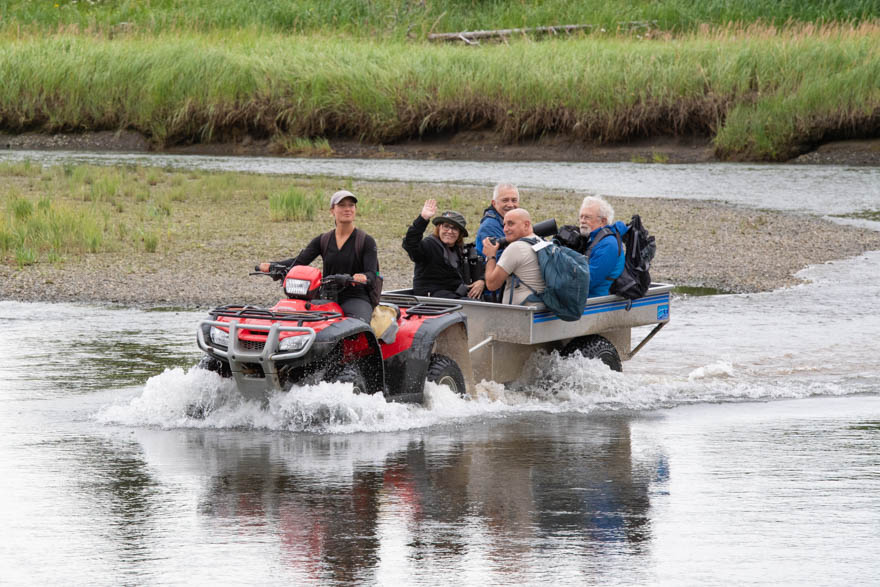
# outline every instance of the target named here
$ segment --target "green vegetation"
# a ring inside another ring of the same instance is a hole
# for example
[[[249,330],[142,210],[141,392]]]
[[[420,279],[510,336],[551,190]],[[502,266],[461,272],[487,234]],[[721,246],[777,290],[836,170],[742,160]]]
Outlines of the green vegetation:
[[[701,296],[709,296],[729,294],[734,292],[722,290],[717,288],[694,286],[677,286],[672,290],[676,293],[685,296],[692,296],[696,297]]]
[[[317,32],[368,37],[379,35],[395,38],[424,38],[428,33],[570,24],[592,24],[597,31],[629,30],[633,22],[655,22],[658,29],[676,32],[694,31],[703,24],[720,25],[757,22],[780,25],[792,22],[857,22],[880,17],[880,7],[876,0],[802,0],[786,2],[769,2],[765,0],[620,0],[616,2],[593,0],[547,0],[528,2],[501,0],[276,0],[269,2],[256,2],[252,0],[141,0],[137,2],[120,2],[104,0],[58,0],[52,1],[0,0],[0,22],[6,30],[51,31],[87,31],[110,35],[250,29],[262,32],[295,33]]]
[[[313,220],[324,201],[322,194],[318,193],[309,193],[295,187],[290,187],[286,191],[272,195],[269,200],[270,217],[272,221]]]
[[[323,137],[312,139],[300,137],[294,137],[283,135],[276,135],[273,140],[270,150],[277,154],[288,155],[295,155],[309,157],[322,157],[332,155],[333,152],[328,140]]]
[[[292,257],[316,236],[334,226],[328,207],[329,195],[343,187],[358,196],[357,224],[376,239],[388,289],[410,285],[413,264],[401,246],[401,238],[428,196],[437,200],[439,209],[456,209],[475,227],[491,196],[491,187],[343,180],[335,178],[223,173],[124,166],[106,167],[67,164],[48,168],[29,163],[0,163],[0,285],[13,296],[67,296],[95,300],[201,303],[215,305],[222,302],[272,303],[278,296],[277,284],[245,278],[256,262]],[[736,291],[756,291],[792,283],[791,274],[806,264],[880,248],[879,233],[833,224],[817,218],[671,199],[611,198],[618,219],[625,220],[637,213],[650,220],[649,229],[662,244],[663,254],[657,257],[655,279]],[[534,219],[555,219],[559,225],[574,224],[582,193],[525,189],[522,197]],[[294,190],[314,196],[320,204],[313,218],[272,221],[271,198]],[[792,256],[789,263],[755,273],[754,259],[778,248],[778,234],[794,235],[803,242],[793,248],[810,254],[806,257]],[[95,185],[115,186],[100,198],[89,197]],[[732,247],[760,252],[747,256],[726,254]],[[698,295],[709,290],[679,290],[679,294]],[[834,243],[833,247],[811,247],[815,242]],[[714,268],[707,277],[706,262]]]
[[[71,164],[45,168],[31,163],[0,163],[0,264],[14,267],[34,263],[78,263],[89,257],[94,267],[107,263],[166,264],[191,261],[194,257],[211,259],[207,266],[220,266],[231,258],[261,260],[287,257],[307,244],[311,238],[333,226],[327,198],[338,189],[353,189],[358,196],[357,222],[376,238],[383,255],[383,268],[411,276],[411,263],[400,245],[404,230],[426,200],[425,185],[354,184],[349,180],[195,171],[178,171],[136,166],[110,167]],[[456,209],[473,221],[480,217],[491,193],[484,188],[430,187],[441,209]],[[571,199],[560,193],[533,198],[529,209],[539,218],[569,218],[574,214]],[[116,185],[115,196],[98,199],[86,198],[94,185]],[[145,269],[137,265],[132,271]]]
[[[328,195],[341,187],[339,180],[307,179],[292,181],[289,177],[165,170],[138,166],[108,167],[69,164],[44,168],[26,161],[21,163],[0,163],[0,264],[24,266],[32,264],[61,262],[88,254],[104,255],[149,253],[181,255],[194,248],[210,247],[224,254],[239,239],[251,246],[255,234],[264,234],[271,224],[280,235],[288,231],[291,224],[301,229],[321,220],[320,213],[326,209]],[[359,210],[360,217],[369,218],[382,215],[376,202]]]
[[[791,157],[802,145],[833,136],[876,131],[880,100],[880,34],[874,24],[853,28],[828,27],[781,32],[765,29],[732,29],[657,43],[626,38],[569,40],[472,47],[361,42],[353,49],[351,40],[283,37],[241,32],[236,35],[105,40],[78,36],[22,39],[0,47],[0,126],[17,131],[39,128],[47,132],[129,128],[140,130],[160,144],[220,140],[246,132],[265,137],[310,137],[320,149],[325,137],[352,137],[379,144],[433,133],[480,128],[495,129],[503,141],[516,142],[558,132],[578,139],[608,142],[642,136],[694,133],[715,136],[718,152],[729,158],[775,160]]]
[[[45,2],[0,0],[0,130],[63,132],[130,129],[141,132],[159,145],[236,140],[246,134],[271,141],[270,150],[281,155],[330,156],[330,139],[348,138],[378,144],[471,129],[490,130],[499,142],[516,143],[556,134],[588,142],[613,142],[652,136],[700,135],[714,138],[718,156],[736,160],[784,160],[827,139],[875,136],[880,128],[880,0],[802,0],[794,3],[765,0],[623,0],[619,2],[552,0],[521,2],[509,0],[281,0],[272,2],[184,0],[58,0]],[[516,38],[474,46],[433,44],[425,39],[432,32],[547,26],[588,23],[593,28],[566,38]],[[91,200],[120,200],[113,182],[89,187]]]
[[[58,205],[46,197],[39,199],[36,205],[29,199],[12,194],[5,202],[5,213],[0,218],[0,255],[7,256],[19,266],[29,265],[41,260],[54,261],[68,253],[96,252],[101,248],[104,239],[105,219],[92,211],[77,209],[64,205]]]
[[[838,215],[832,215],[836,217],[847,218],[852,218],[866,220],[876,221],[880,222],[880,211],[876,210],[864,210],[857,212],[848,214]]]
[[[145,196],[141,189],[146,177],[156,171],[139,168],[109,168],[67,165],[45,169],[26,161],[22,163],[0,163],[0,262],[22,266],[42,262],[55,262],[86,253],[98,253],[135,247],[154,253],[167,230],[171,207],[169,194],[174,192],[173,182],[158,186]]]

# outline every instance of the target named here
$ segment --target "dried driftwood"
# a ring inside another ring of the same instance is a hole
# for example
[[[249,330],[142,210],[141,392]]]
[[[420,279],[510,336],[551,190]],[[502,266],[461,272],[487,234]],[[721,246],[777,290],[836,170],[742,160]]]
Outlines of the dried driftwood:
[[[474,44],[479,39],[502,39],[516,35],[541,34],[551,34],[570,33],[581,30],[586,30],[594,28],[594,25],[584,24],[578,25],[568,25],[492,30],[471,31],[448,33],[433,33],[428,35],[428,40],[433,41],[462,41],[469,44]]]

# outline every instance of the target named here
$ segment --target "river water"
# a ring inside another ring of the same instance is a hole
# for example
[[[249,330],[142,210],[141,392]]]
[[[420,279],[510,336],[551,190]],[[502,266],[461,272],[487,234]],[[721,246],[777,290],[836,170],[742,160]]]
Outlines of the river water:
[[[529,365],[530,380],[513,387],[483,382],[478,399],[467,401],[431,385],[425,407],[386,403],[381,397],[355,396],[347,386],[323,384],[273,398],[266,409],[240,401],[222,379],[190,366],[199,359],[194,335],[200,312],[0,301],[0,507],[5,535],[0,545],[0,584],[168,584],[585,585],[842,585],[873,583],[880,569],[880,365],[880,251],[805,269],[809,284],[763,294],[674,298],[671,322],[618,374],[590,361],[542,356]],[[533,187],[559,187],[566,177],[604,177],[607,184],[580,183],[578,187],[601,193],[711,198],[752,205],[750,193],[767,188],[760,207],[844,213],[880,208],[877,169],[777,166],[687,166],[385,162],[343,162],[274,160],[182,157],[153,164],[237,167],[252,172],[316,173],[420,181],[453,168],[469,170],[442,180],[487,185],[476,177],[513,177],[521,166]],[[186,405],[209,395],[221,406],[202,421],[186,417]],[[668,194],[677,173],[687,193]],[[797,182],[797,198],[781,188],[788,181]],[[102,155],[66,154],[121,164]],[[42,162],[59,162],[59,154],[47,154]]]

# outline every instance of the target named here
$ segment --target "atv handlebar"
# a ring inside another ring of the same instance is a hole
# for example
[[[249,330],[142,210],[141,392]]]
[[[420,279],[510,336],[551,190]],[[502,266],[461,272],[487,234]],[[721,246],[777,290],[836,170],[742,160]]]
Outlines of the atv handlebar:
[[[357,283],[350,274],[334,274],[333,275],[329,275],[322,278],[322,285],[333,285],[340,289]]]
[[[336,300],[340,292],[348,287],[355,285],[362,285],[349,274],[332,274],[323,277],[321,281],[321,297],[325,299]],[[255,271],[249,273],[249,275],[264,275],[272,277],[276,281],[283,280],[289,271],[290,267],[280,263],[269,263],[269,267],[268,271],[260,271],[260,264],[254,267]]]
[[[259,264],[255,266],[254,271],[249,273],[249,275],[265,275],[270,277],[276,281],[282,280],[286,275],[289,269],[286,265],[279,263],[269,263],[269,271],[265,272],[261,271]]]

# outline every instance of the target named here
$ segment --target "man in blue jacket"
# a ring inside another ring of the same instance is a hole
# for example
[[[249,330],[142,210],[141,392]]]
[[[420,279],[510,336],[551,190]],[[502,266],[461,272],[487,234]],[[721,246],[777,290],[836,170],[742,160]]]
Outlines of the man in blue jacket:
[[[508,183],[499,183],[494,187],[492,202],[485,210],[475,237],[475,249],[482,259],[486,262],[483,244],[485,237],[500,239],[504,237],[503,220],[506,213],[519,207],[519,194],[518,189],[515,185]],[[489,301],[500,302],[501,289],[490,291],[487,287],[483,294],[484,300]],[[500,258],[503,249],[498,251],[496,258]]]
[[[494,189],[491,205],[485,210],[475,237],[476,250],[481,256],[485,256],[483,252],[483,240],[487,237],[498,239],[504,238],[503,223],[504,215],[509,211],[519,207],[519,195],[517,187],[508,183],[499,183]]]
[[[601,197],[588,196],[583,199],[579,214],[579,224],[581,233],[588,239],[586,253],[589,262],[590,280],[589,297],[608,295],[611,283],[624,271],[625,251],[620,237],[629,229],[622,221],[614,222],[614,211],[611,205]]]

